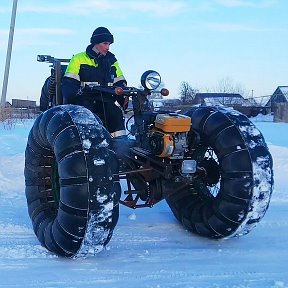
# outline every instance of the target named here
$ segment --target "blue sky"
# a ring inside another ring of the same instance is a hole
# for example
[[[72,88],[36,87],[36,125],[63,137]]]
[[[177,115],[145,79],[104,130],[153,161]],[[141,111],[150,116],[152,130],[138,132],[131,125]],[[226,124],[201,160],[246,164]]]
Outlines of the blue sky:
[[[43,82],[49,74],[49,65],[35,61],[37,54],[47,54],[60,58],[69,58],[75,53],[85,50],[93,30],[99,26],[105,26],[113,33],[115,41],[110,50],[115,54],[129,84],[137,87],[143,70],[151,69],[159,71],[165,85],[171,92],[172,97],[178,97],[181,82],[186,81],[194,88],[204,92],[215,89],[223,79],[230,79],[235,86],[241,86],[247,93],[257,97],[272,94],[279,85],[288,85],[288,0],[209,0],[183,0],[179,1],[167,0],[126,1],[116,0],[60,0],[18,0],[18,5],[7,95],[7,100],[14,98],[38,100]],[[13,0],[0,0],[0,84],[2,89],[5,61]]]

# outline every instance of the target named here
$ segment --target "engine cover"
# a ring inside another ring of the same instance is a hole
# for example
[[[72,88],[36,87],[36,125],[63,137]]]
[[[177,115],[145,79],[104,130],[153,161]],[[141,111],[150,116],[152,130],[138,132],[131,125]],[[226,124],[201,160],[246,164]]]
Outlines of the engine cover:
[[[174,132],[188,132],[191,128],[191,118],[187,116],[175,113],[169,113],[167,114],[159,114],[156,116],[155,123],[155,127],[162,130],[162,131],[167,132],[173,133]]]
[[[170,157],[172,154],[174,150],[174,142],[173,135],[169,133],[165,133],[161,131],[156,130],[151,133],[149,137],[149,141],[151,152],[155,155],[161,157]]]

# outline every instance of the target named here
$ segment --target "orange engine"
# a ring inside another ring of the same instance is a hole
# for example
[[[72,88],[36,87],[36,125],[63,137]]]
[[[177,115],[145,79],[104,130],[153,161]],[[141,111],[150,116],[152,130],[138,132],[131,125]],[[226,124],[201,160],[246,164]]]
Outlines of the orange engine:
[[[191,118],[187,116],[178,114],[176,113],[171,113],[167,114],[159,114],[156,116],[155,123],[155,127],[160,129],[165,132],[187,132],[190,130],[191,126]]]
[[[153,154],[159,157],[182,158],[184,151],[187,146],[186,139],[186,132],[190,131],[191,125],[191,118],[187,116],[181,115],[174,113],[168,114],[157,114],[155,121],[155,127],[151,131],[149,139],[150,147]]]

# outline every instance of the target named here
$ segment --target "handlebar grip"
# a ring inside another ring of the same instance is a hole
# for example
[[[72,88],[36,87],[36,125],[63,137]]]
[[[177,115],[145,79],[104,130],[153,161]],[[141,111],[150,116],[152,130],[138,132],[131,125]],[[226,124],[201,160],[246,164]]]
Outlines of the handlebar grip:
[[[169,94],[169,90],[165,88],[162,88],[160,92],[162,96],[168,96]]]
[[[124,93],[124,91],[122,87],[116,87],[115,90],[114,89],[116,95],[118,96],[122,96]]]

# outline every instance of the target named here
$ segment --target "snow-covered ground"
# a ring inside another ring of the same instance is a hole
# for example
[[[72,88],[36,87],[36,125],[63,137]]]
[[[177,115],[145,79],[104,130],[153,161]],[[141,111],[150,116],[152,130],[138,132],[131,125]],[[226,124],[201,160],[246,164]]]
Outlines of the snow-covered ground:
[[[263,288],[267,287],[280,288],[288,287],[288,198],[287,194],[288,178],[288,124],[269,122],[258,118],[253,120],[265,137],[273,157],[275,185],[270,207],[262,220],[250,234],[242,237],[228,240],[214,241],[198,237],[187,232],[177,222],[164,201],[151,208],[132,210],[121,206],[120,218],[112,239],[107,248],[96,256],[83,259],[65,259],[57,257],[41,247],[32,229],[30,219],[28,215],[24,190],[24,152],[28,134],[33,122],[29,121],[17,124],[11,129],[5,129],[0,125],[0,287],[72,287],[83,287],[164,288],[173,287],[190,288],[195,287],[216,288],[230,287],[234,288],[255,287]]]

